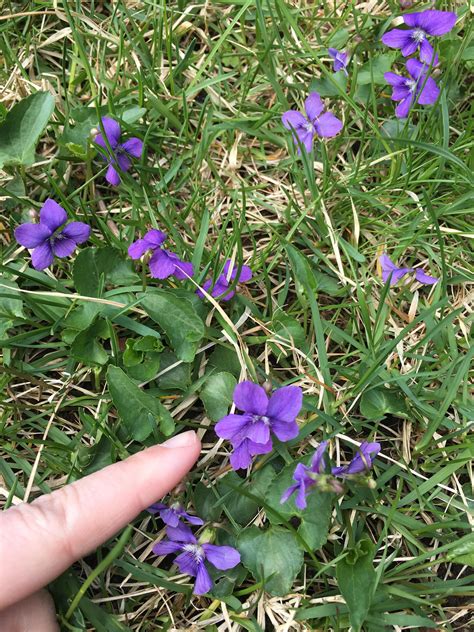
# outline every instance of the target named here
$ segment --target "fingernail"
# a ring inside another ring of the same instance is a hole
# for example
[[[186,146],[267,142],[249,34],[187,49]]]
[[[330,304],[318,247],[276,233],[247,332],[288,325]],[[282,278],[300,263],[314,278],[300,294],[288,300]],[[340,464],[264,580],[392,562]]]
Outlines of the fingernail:
[[[196,434],[192,429],[183,433],[174,436],[169,439],[160,445],[163,447],[170,448],[177,448],[188,447],[194,444],[197,438]]]

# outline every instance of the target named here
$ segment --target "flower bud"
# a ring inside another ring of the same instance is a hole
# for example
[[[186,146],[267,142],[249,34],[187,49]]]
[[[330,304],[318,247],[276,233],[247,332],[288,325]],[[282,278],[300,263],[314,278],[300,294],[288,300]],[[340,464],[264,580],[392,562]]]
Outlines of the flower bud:
[[[209,526],[204,529],[204,530],[201,534],[198,540],[199,544],[210,543],[214,541],[215,539],[215,529]]]

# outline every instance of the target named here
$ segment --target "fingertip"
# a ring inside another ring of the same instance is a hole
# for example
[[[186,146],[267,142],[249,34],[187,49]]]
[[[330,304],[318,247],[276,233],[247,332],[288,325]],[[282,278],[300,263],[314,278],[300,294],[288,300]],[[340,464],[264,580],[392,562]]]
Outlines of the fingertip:
[[[162,447],[174,449],[177,448],[188,448],[192,447],[196,448],[198,445],[200,449],[200,441],[195,431],[191,430],[178,434],[172,437],[160,445]]]

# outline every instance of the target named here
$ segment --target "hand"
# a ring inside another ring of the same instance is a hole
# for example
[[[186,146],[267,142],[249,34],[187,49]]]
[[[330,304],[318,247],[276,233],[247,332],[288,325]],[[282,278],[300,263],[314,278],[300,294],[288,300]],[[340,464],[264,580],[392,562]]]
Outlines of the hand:
[[[147,449],[121,462],[116,463],[47,495],[40,497],[32,503],[12,507],[0,514],[0,632],[58,632],[52,597],[44,590],[39,590],[63,572],[75,561],[89,553],[111,537],[145,509],[176,486],[197,460],[200,450],[200,440],[192,430],[176,436],[164,443]]]

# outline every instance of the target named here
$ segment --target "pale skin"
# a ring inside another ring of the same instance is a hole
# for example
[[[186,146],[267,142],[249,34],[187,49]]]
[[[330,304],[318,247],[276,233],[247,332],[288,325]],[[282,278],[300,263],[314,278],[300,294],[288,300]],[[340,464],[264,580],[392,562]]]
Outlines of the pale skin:
[[[195,432],[189,431],[176,436],[167,442],[147,449],[123,461],[112,465],[49,494],[43,496],[29,504],[20,504],[0,513],[0,632],[24,632],[31,629],[37,632],[59,632],[52,598],[44,587],[68,568],[72,563],[91,552],[129,523],[141,512],[174,488],[196,462],[200,451],[200,442]]]

